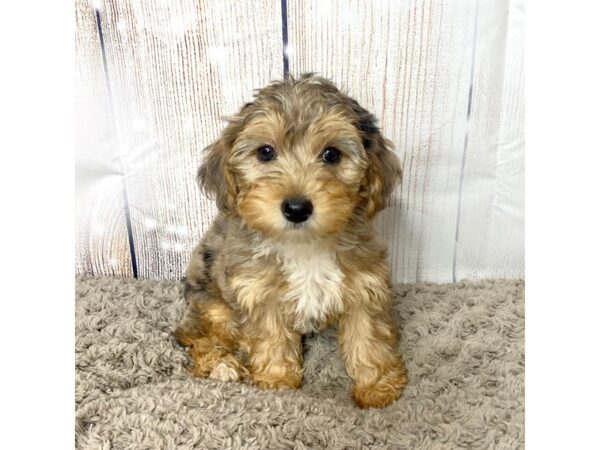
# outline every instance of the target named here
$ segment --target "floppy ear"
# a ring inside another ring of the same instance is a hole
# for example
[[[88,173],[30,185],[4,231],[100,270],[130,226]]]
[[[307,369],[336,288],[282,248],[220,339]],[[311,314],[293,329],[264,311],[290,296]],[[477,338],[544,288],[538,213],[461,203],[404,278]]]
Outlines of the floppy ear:
[[[400,161],[393,151],[393,144],[388,140],[384,138],[376,124],[376,118],[353,100],[353,108],[358,117],[357,125],[363,137],[363,145],[369,158],[369,165],[366,176],[364,188],[366,196],[365,214],[370,219],[387,206],[388,198],[401,178],[401,172]]]
[[[228,158],[235,141],[242,130],[248,113],[253,104],[252,102],[244,104],[239,113],[229,118],[229,123],[223,130],[219,138],[212,144],[207,147],[203,150],[203,161],[198,171],[197,179],[203,192],[209,197],[215,198],[218,209],[223,212],[231,212],[235,210],[236,200],[239,191],[234,172],[228,164]]]
[[[234,175],[229,168],[226,162],[232,140],[228,138],[227,133],[224,131],[222,136],[216,141],[203,150],[203,161],[199,169],[197,178],[203,192],[209,197],[214,198],[218,209],[223,212],[228,212],[233,210],[235,206],[235,199],[237,195],[237,186]]]

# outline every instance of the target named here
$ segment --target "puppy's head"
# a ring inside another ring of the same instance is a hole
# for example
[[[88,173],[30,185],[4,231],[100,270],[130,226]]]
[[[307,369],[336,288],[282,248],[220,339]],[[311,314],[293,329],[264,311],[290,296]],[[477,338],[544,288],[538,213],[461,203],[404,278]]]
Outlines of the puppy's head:
[[[218,208],[224,212],[240,216],[250,228],[257,230],[274,239],[310,239],[327,237],[341,232],[353,216],[370,219],[386,206],[387,199],[400,177],[400,164],[389,143],[380,133],[374,116],[352,99],[340,92],[331,82],[315,75],[304,75],[299,78],[274,83],[258,91],[253,102],[245,105],[237,115],[232,118],[218,140],[205,150],[203,163],[199,171],[199,180],[204,190],[216,198]]]

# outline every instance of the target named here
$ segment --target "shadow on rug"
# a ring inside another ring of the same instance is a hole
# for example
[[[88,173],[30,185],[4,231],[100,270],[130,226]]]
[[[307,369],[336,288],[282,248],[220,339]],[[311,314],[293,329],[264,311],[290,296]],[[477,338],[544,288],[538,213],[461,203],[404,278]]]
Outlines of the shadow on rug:
[[[308,337],[305,342],[305,380],[302,388],[294,392],[265,392],[248,385],[190,378],[183,366],[188,362],[185,350],[177,345],[171,333],[182,315],[185,306],[180,283],[111,278],[78,278],[76,282],[76,444],[78,449],[215,449],[238,448],[257,449],[320,448],[343,449],[389,448],[398,449],[516,449],[524,447],[524,316],[523,283],[519,281],[493,281],[473,283],[400,285],[396,287],[395,310],[401,333],[400,349],[406,364],[410,381],[402,398],[386,409],[362,411],[355,407],[349,395],[350,381],[337,353],[334,330]]]

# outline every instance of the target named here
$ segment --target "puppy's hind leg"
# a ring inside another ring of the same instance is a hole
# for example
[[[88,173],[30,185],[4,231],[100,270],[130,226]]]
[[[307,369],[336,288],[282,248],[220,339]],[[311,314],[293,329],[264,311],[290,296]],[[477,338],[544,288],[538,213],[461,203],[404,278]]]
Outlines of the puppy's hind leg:
[[[204,287],[195,287],[186,282],[185,295],[188,302],[188,309],[180,325],[175,331],[175,336],[180,344],[188,347],[193,363],[191,370],[192,374],[199,377],[208,377],[224,381],[236,381],[244,379],[248,376],[248,371],[234,355],[237,349],[239,331],[234,311],[214,292]]]

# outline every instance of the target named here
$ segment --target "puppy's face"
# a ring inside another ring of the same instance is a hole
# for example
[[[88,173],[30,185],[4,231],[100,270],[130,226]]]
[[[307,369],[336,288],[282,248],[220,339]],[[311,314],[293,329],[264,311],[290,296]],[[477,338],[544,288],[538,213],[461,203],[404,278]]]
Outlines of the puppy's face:
[[[400,174],[398,161],[376,126],[374,117],[351,99],[343,94],[331,83],[319,77],[304,76],[297,80],[275,83],[258,92],[254,101],[246,105],[237,116],[232,119],[219,140],[207,149],[205,160],[198,173],[204,189],[216,196],[220,210],[240,215],[249,227],[277,240],[307,240],[323,238],[340,233],[355,214],[370,218],[385,206],[386,200]]]

